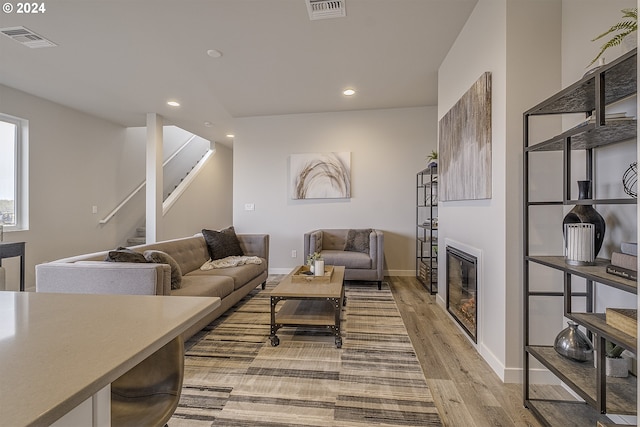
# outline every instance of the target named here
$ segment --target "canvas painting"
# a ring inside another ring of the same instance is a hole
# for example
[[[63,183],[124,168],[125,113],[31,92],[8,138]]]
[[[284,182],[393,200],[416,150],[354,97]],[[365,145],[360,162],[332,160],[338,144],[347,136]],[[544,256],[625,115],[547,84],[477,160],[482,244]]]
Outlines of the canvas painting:
[[[492,194],[491,151],[491,72],[485,72],[462,97],[442,118],[439,122],[439,139],[440,197],[440,201],[491,199]]]
[[[290,156],[290,168],[291,190],[292,199],[317,199],[350,198],[351,194],[350,159],[350,152],[333,152],[329,153],[316,153],[294,154]]]

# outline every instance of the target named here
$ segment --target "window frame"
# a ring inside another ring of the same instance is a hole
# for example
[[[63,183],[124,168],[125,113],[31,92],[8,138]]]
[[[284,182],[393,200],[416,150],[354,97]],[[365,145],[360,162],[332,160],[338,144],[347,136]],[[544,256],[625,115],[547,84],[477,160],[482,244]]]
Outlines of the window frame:
[[[4,231],[20,231],[29,229],[28,200],[29,200],[28,187],[28,148],[29,122],[28,120],[0,112],[0,121],[12,124],[16,126],[15,140],[14,171],[15,175],[14,190],[15,225],[4,225]]]

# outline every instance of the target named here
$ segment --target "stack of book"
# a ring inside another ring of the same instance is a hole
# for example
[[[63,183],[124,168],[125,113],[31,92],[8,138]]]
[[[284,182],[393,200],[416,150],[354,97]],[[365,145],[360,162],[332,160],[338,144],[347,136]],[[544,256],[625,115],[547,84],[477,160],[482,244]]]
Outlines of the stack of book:
[[[613,252],[611,256],[611,263],[607,265],[606,270],[608,273],[632,280],[637,280],[637,243],[622,242],[620,252]]]

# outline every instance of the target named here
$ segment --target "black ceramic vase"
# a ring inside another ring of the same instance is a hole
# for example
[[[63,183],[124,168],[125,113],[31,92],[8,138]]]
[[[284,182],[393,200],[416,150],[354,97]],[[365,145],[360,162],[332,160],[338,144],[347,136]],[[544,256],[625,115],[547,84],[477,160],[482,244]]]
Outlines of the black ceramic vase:
[[[604,218],[590,205],[576,205],[572,210],[567,213],[563,220],[563,231],[565,224],[571,224],[582,223],[593,224],[595,229],[594,248],[594,256],[596,258],[603,244],[606,226]],[[578,181],[579,196],[579,200],[591,199],[591,181],[586,181]]]

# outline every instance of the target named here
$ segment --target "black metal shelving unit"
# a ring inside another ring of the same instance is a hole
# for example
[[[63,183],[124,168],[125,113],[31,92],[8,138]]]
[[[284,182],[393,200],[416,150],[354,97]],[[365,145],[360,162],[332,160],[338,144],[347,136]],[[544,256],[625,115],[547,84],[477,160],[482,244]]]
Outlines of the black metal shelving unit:
[[[416,277],[432,295],[438,292],[438,274],[437,251],[438,246],[437,231],[438,175],[437,166],[431,166],[417,173],[416,181],[417,185],[416,192]]]
[[[572,152],[584,151],[586,177],[595,183],[594,162],[594,151],[599,148],[625,142],[637,138],[637,122],[634,118],[606,122],[605,107],[636,94],[637,78],[637,51],[635,50],[600,68],[530,109],[523,114],[524,166],[523,242],[524,246],[523,275],[524,319],[523,401],[525,406],[534,412],[541,421],[550,426],[562,425],[593,426],[598,422],[614,425],[604,414],[610,413],[635,415],[637,410],[636,393],[637,386],[635,377],[621,379],[606,377],[604,345],[607,340],[637,354],[637,340],[606,323],[604,314],[594,312],[594,292],[596,283],[636,295],[638,281],[621,278],[607,273],[606,266],[610,260],[598,259],[594,266],[573,266],[566,263],[563,256],[555,254],[541,256],[530,254],[530,220],[536,208],[542,206],[587,204],[606,205],[637,204],[635,199],[606,199],[576,200],[571,197],[571,187],[576,184],[571,180]],[[584,327],[593,338],[597,359],[595,364],[574,362],[557,354],[551,345],[533,344],[531,337],[531,301],[535,298],[562,297],[565,317]],[[532,156],[545,151],[561,152],[563,169],[562,188],[562,200],[530,200],[530,164]],[[583,112],[586,118],[591,115],[596,119],[573,128],[545,141],[530,142],[530,119],[534,116],[566,114]],[[533,358],[551,372],[584,401],[564,401],[534,397],[531,388],[531,362]],[[533,265],[558,271],[563,275],[563,291],[539,291],[540,287],[531,282],[531,269]],[[585,312],[575,312],[572,305],[576,298],[584,298]],[[585,284],[578,293],[571,284],[574,277],[583,278]]]

